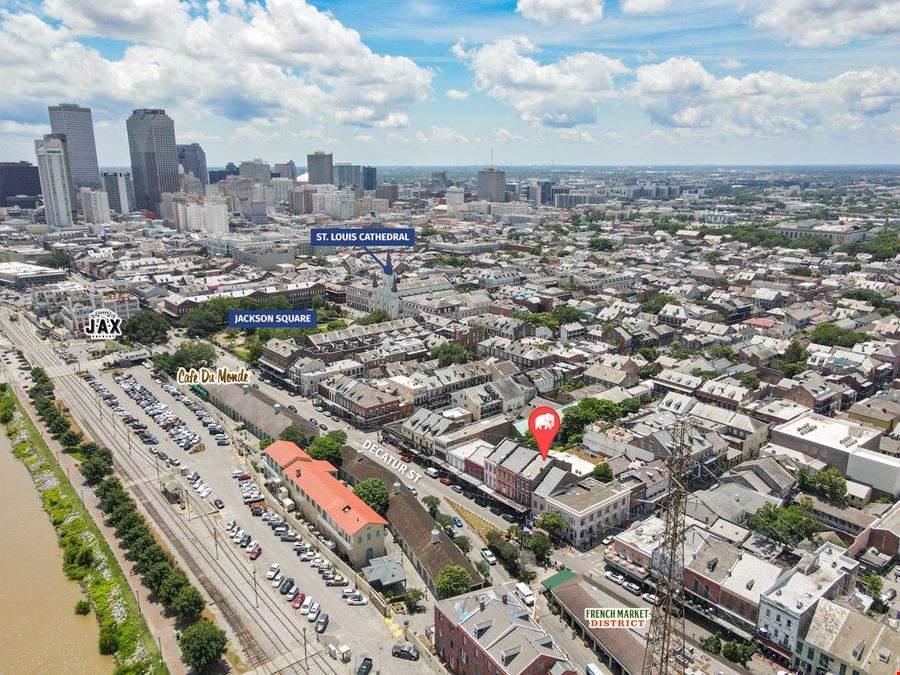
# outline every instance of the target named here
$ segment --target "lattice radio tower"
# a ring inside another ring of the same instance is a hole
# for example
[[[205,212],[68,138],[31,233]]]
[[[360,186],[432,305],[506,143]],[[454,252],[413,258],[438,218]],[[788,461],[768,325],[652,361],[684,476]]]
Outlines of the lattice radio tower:
[[[681,418],[675,421],[671,429],[672,445],[667,463],[670,485],[664,520],[665,525],[661,544],[657,585],[658,604],[652,612],[642,670],[642,675],[683,675],[685,668],[674,658],[684,648],[685,625],[683,601],[683,589],[679,568],[684,562],[685,526],[685,515],[688,493],[687,488],[690,456],[693,434],[693,420]]]

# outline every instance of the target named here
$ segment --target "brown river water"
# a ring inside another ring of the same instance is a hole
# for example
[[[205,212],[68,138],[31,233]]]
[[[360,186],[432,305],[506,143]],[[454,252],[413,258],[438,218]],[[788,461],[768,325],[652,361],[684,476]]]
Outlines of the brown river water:
[[[111,657],[100,655],[97,648],[98,626],[94,615],[78,616],[74,613],[75,602],[84,597],[77,583],[66,579],[62,569],[62,552],[57,543],[56,535],[25,466],[12,455],[10,441],[0,427],[0,541],[4,543],[0,561],[0,675],[104,675],[112,672],[116,664]]]

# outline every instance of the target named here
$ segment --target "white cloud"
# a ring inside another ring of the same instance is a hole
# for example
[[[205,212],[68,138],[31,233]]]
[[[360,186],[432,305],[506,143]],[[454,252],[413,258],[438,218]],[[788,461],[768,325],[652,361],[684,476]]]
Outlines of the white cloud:
[[[866,116],[883,114],[900,105],[900,71],[893,69],[876,69],[848,72],[820,82],[805,81],[769,71],[754,72],[740,78],[729,76],[717,79],[698,62],[690,58],[676,57],[663,62],[638,68],[635,84],[629,90],[657,125],[679,129],[709,129],[719,133],[743,136],[768,136],[805,131],[826,127],[833,112],[857,113]]]
[[[582,144],[595,144],[599,143],[598,139],[592,134],[586,131],[575,129],[559,129],[556,133],[563,141]]]
[[[31,124],[12,121],[4,121],[0,123],[0,132],[11,134],[33,137],[40,136],[51,132],[48,124]]]
[[[641,13],[646,14],[657,13],[666,10],[671,6],[672,0],[624,0],[621,5],[622,10],[627,13]]]
[[[501,143],[512,141],[526,141],[527,139],[523,136],[510,131],[505,128],[501,128],[494,131],[494,137],[493,135],[494,142]]]
[[[190,5],[172,0],[124,0],[111,3],[103,0],[46,0],[44,10],[52,22],[32,13],[0,10],[0,43],[5,47],[0,63],[0,80],[7,83],[0,101],[0,119],[32,120],[52,102],[76,99],[95,108],[95,118],[119,117],[135,106],[150,105],[171,108],[183,115],[188,112],[245,121],[281,115],[286,119],[319,115],[346,124],[369,127],[408,126],[407,107],[430,96],[433,73],[407,58],[378,55],[363,43],[358,33],[303,0],[269,0],[263,5],[248,0],[206,4],[203,13],[189,14]],[[78,36],[114,37],[129,43],[121,57],[108,57],[74,39]]]
[[[477,88],[492,97],[514,107],[524,121],[551,127],[570,127],[596,121],[598,101],[613,95],[615,91],[614,77],[631,71],[622,62],[596,53],[586,52],[576,53],[555,62],[544,65],[525,54],[539,51],[527,38],[503,39],[466,51],[462,40],[453,47],[453,52],[475,75]]]
[[[900,34],[900,0],[775,0],[756,16],[754,22],[756,26],[770,29],[790,42],[805,47],[843,44],[855,38],[867,38]]]
[[[573,23],[581,25],[588,25],[599,21],[603,14],[603,0],[518,0],[516,11],[526,18],[547,25],[567,23]]]
[[[469,96],[469,92],[453,89],[447,90],[445,95],[453,100],[462,101],[466,100]]]
[[[741,61],[737,59],[731,58],[720,63],[721,67],[728,69],[739,69],[744,67],[746,65]]]
[[[365,134],[359,134],[353,137],[353,141],[361,143],[373,143],[377,140],[371,135]]]

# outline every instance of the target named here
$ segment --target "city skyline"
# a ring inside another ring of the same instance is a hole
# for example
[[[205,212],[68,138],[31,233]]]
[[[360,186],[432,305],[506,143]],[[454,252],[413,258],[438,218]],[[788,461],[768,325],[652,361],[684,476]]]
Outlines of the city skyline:
[[[17,46],[0,70],[16,83],[0,103],[0,155],[10,161],[32,158],[34,139],[50,132],[46,107],[70,101],[92,108],[99,164],[108,167],[129,165],[125,119],[135,107],[164,108],[176,123],[180,142],[201,144],[212,167],[260,156],[272,163],[324,150],[342,162],[380,166],[533,165],[706,165],[886,164],[900,156],[900,76],[896,38],[900,28],[893,0],[858,1],[831,8],[809,0],[780,0],[770,3],[699,2],[687,7],[666,1],[524,0],[459,7],[437,0],[410,0],[401,11],[387,13],[353,0],[308,3],[297,0],[275,0],[264,5],[228,3],[228,8],[168,1],[150,9],[122,3],[102,10],[92,1],[48,2],[0,12],[0,37]],[[173,34],[191,36],[191,48],[173,45]],[[217,36],[226,32],[235,37],[226,54]],[[243,72],[239,87],[224,72]]]

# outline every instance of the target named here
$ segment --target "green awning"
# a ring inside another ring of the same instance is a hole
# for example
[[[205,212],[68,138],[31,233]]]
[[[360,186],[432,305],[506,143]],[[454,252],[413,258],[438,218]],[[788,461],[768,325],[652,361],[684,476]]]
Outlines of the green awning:
[[[542,584],[546,590],[551,591],[558,586],[569,581],[571,579],[578,575],[577,573],[571,570],[566,569],[555,574],[542,582]]]

